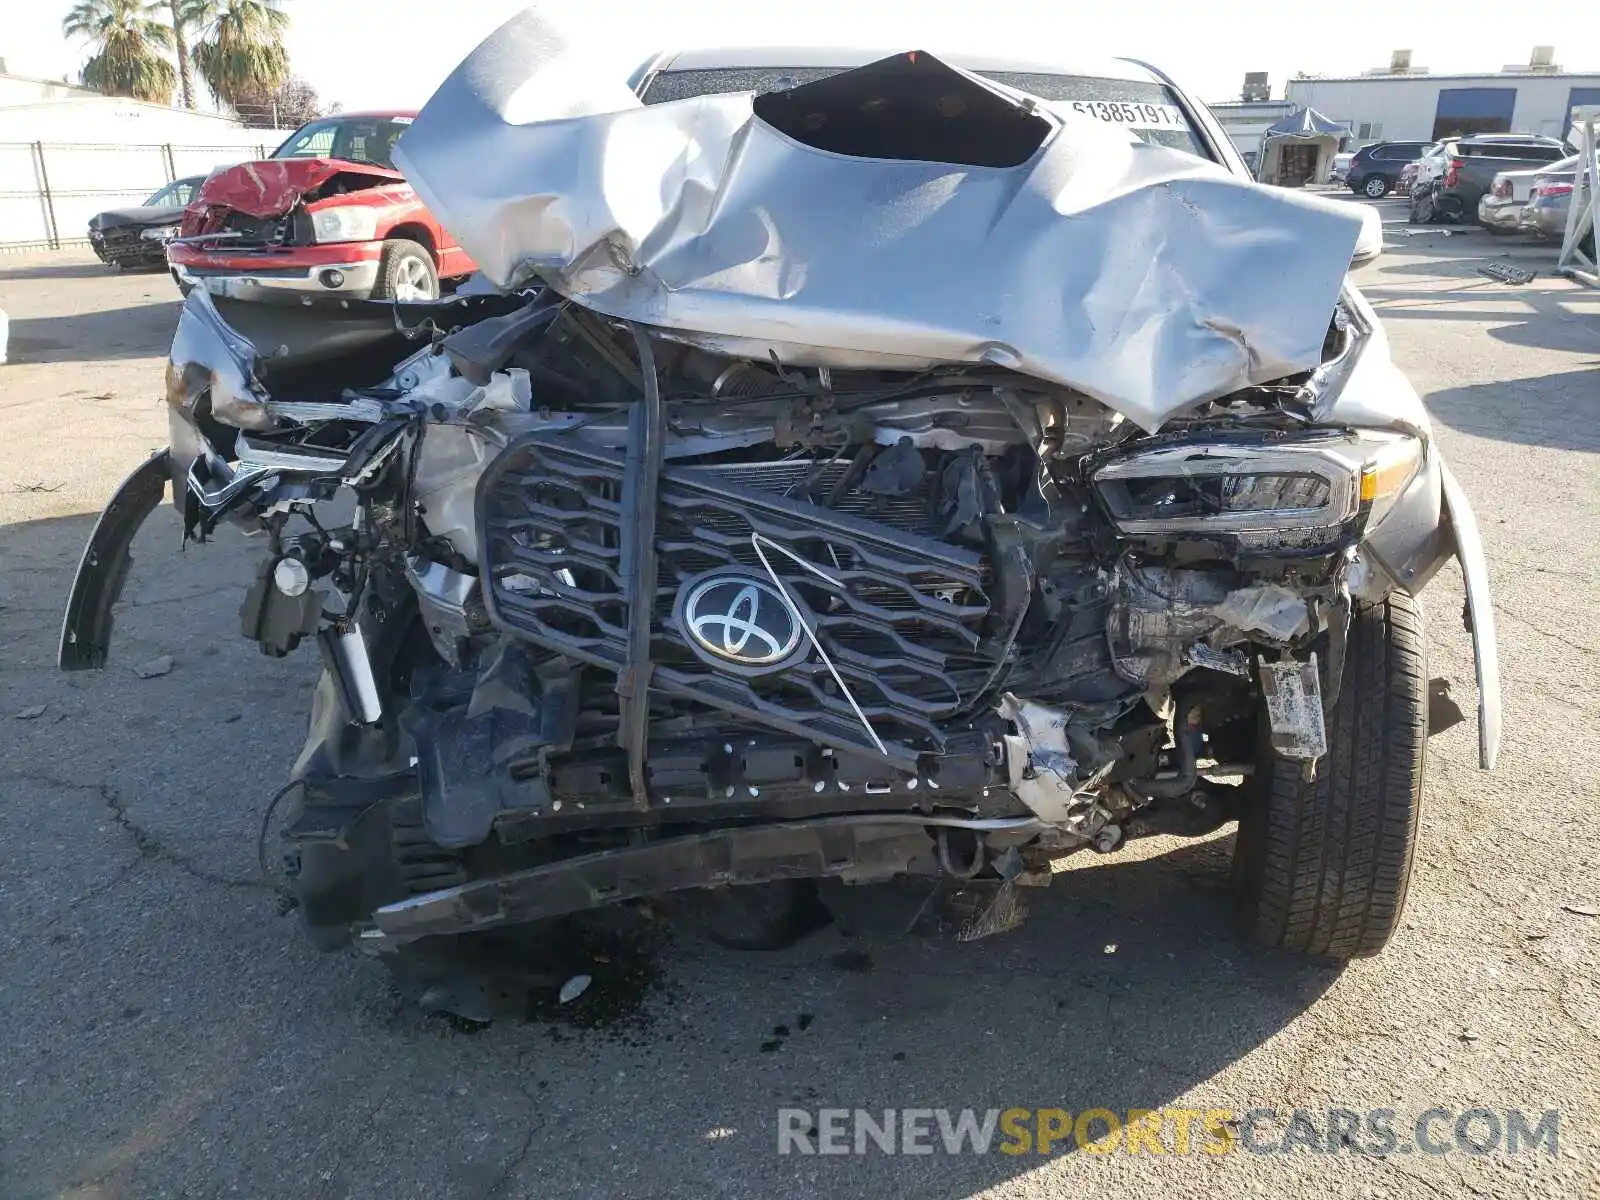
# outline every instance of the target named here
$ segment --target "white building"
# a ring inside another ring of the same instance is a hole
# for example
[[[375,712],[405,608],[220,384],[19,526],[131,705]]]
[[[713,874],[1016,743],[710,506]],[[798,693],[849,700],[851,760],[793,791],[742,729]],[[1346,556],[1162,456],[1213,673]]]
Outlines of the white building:
[[[1505,67],[1498,72],[1475,74],[1434,74],[1411,65],[1409,50],[1395,52],[1390,67],[1356,76],[1296,78],[1287,83],[1286,99],[1351,125],[1353,136],[1346,149],[1382,140],[1432,141],[1453,134],[1505,132],[1566,136],[1572,106],[1582,104],[1600,104],[1600,72],[1570,73],[1554,64],[1551,47],[1536,47],[1528,63]]]
[[[266,155],[287,135],[278,131],[245,129],[236,118],[111,97],[73,85],[0,73],[0,247],[49,245],[86,240],[88,218],[106,209],[139,204],[172,179],[206,174],[218,167]]]
[[[1207,106],[1239,151],[1253,168],[1257,165],[1265,131],[1275,123],[1288,117],[1298,106],[1291,101],[1251,100],[1216,102]]]
[[[99,95],[97,91],[69,83],[65,80],[55,81],[7,73],[5,59],[0,59],[0,106],[15,106],[37,101]]]

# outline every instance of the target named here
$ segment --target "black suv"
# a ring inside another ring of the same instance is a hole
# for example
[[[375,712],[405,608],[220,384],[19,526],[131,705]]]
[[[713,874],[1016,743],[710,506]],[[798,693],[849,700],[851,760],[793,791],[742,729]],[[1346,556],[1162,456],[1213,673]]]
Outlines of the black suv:
[[[1434,143],[1416,141],[1377,142],[1359,150],[1351,162],[1346,182],[1352,191],[1374,199],[1382,197],[1393,190],[1404,166],[1418,159]]]

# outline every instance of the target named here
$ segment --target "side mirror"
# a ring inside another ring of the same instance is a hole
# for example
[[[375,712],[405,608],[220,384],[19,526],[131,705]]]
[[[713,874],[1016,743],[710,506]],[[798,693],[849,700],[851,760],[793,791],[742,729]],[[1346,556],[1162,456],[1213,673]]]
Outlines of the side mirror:
[[[1381,217],[1377,209],[1366,205],[1362,205],[1362,227],[1352,253],[1351,264],[1352,268],[1366,265],[1379,257],[1383,248],[1383,229]]]

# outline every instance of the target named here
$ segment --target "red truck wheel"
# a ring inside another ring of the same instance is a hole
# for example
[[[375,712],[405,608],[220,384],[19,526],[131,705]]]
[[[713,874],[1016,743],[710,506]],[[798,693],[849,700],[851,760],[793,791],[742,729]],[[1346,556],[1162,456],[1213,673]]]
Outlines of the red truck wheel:
[[[440,293],[439,281],[433,261],[427,250],[417,242],[398,238],[385,241],[379,263],[378,276],[371,298],[380,300],[421,301],[437,299]]]

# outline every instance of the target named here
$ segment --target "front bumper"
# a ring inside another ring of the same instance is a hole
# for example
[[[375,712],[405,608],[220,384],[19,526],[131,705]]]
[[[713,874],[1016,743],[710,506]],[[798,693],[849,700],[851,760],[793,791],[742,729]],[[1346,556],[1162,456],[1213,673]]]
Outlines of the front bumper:
[[[1479,201],[1477,217],[1479,224],[1491,229],[1509,231],[1516,231],[1520,228],[1525,205],[1515,200],[1501,199],[1486,194]]]
[[[950,821],[919,815],[841,816],[808,821],[719,829],[585,855],[425,893],[379,907],[372,916],[376,927],[363,933],[360,947],[369,952],[383,952],[431,935],[474,932],[566,915],[605,905],[707,885],[744,886],[802,878],[837,878],[853,883],[880,882],[909,871],[920,858],[932,862],[936,849],[928,831],[943,824],[975,827],[1000,840],[1025,841],[1047,828],[1033,817],[978,821]]]
[[[216,250],[195,244],[175,243],[167,248],[167,261],[179,283],[235,299],[255,299],[263,292],[302,294],[332,294],[368,299],[377,283],[382,241],[359,243],[341,243],[252,252]]]
[[[165,259],[165,243],[158,240],[140,238],[141,227],[113,227],[109,232],[91,228],[88,235],[91,247],[101,261],[110,265],[159,265]]]

